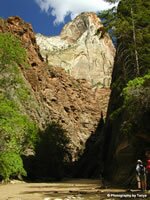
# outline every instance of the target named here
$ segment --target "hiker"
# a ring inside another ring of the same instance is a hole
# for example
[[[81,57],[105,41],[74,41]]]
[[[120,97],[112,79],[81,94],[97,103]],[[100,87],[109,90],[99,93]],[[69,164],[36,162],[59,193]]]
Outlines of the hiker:
[[[147,179],[147,189],[150,189],[150,159],[149,160],[148,158],[146,167]]]
[[[142,190],[142,191],[146,190],[146,170],[141,160],[137,160],[136,171],[136,176],[138,184],[138,189]]]

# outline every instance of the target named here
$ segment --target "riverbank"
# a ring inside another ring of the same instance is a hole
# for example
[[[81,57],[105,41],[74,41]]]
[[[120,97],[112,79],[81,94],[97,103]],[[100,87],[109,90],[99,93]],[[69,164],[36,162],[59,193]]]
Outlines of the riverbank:
[[[78,180],[68,180],[60,182],[54,183],[30,183],[14,181],[14,182],[7,184],[0,184],[0,200],[105,200],[124,199],[128,200],[129,199],[139,199],[137,200],[145,199],[149,199],[150,197],[150,191],[145,193],[140,192],[137,190],[132,190],[127,192],[127,190],[123,189],[111,189],[109,188],[105,189],[101,189],[100,181],[98,180],[80,179],[76,179]]]

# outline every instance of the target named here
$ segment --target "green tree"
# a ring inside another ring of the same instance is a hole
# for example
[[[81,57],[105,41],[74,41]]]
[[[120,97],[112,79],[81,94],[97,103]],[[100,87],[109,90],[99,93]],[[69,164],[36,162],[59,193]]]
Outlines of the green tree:
[[[105,143],[104,147],[105,155],[105,173],[110,178],[115,179],[115,175],[118,179],[117,181],[121,183],[125,182],[125,184],[131,183],[133,172],[129,170],[128,165],[132,169],[135,159],[139,156],[144,154],[144,150],[150,143],[146,141],[149,136],[150,129],[149,125],[150,111],[150,104],[149,106],[150,98],[149,72],[150,66],[150,22],[150,0],[120,0],[117,9],[113,9],[108,11],[103,12],[99,15],[103,20],[106,28],[110,30],[116,45],[116,54],[112,79],[111,89],[112,89],[106,122],[105,133]],[[118,151],[119,148],[124,141],[128,141],[128,145],[134,149],[129,151],[131,151],[131,159],[128,164],[119,162],[120,157],[123,160],[129,159],[128,148]],[[124,173],[122,173],[121,169],[124,169]],[[141,145],[140,151],[139,149],[139,145]],[[110,2],[112,1],[106,0]]]
[[[122,68],[122,73],[126,82],[131,78],[137,77],[143,75],[148,72],[149,67],[150,41],[150,33],[149,35],[150,25],[149,23],[150,19],[150,15],[149,11],[150,7],[150,2],[147,0],[120,0],[119,4],[117,9],[114,8],[110,10],[100,13],[100,17],[103,18],[104,23],[111,32],[116,39],[117,43],[117,53],[116,57],[118,64],[121,62]],[[114,1],[108,1],[106,2],[116,2]]]
[[[127,86],[123,89],[123,93],[124,99],[123,108],[127,114],[123,124],[122,127],[122,131],[126,125],[127,128],[129,123],[130,125],[131,123],[131,128],[135,128],[133,129],[137,131],[131,131],[136,133],[139,131],[144,132],[148,135],[150,135],[149,117],[147,120],[144,120],[144,118],[149,116],[150,114],[150,73],[149,73],[145,75],[146,76],[136,78],[128,82]],[[143,124],[143,123],[145,123],[144,127]]]
[[[0,144],[1,142],[0,150],[3,151],[14,151],[17,153],[24,153],[26,149],[31,148],[32,148],[34,143],[36,139],[36,134],[37,130],[36,127],[33,122],[31,122],[29,118],[21,113],[18,109],[18,108],[14,102],[9,100],[5,97],[1,95],[0,98],[0,137],[1,139]]]
[[[23,167],[23,163],[21,158],[20,155],[13,152],[0,152],[0,174],[5,182],[9,181],[9,179],[11,176],[16,177],[16,176],[18,177],[25,176],[27,175]]]
[[[38,129],[33,121],[23,112],[24,104],[28,103],[28,99],[30,99],[30,91],[26,86],[20,70],[19,65],[26,65],[26,52],[18,38],[10,33],[0,33],[0,86],[0,175],[3,179],[7,180],[11,177],[15,175],[20,174],[25,175],[22,162],[21,155],[26,153],[29,149],[33,151],[35,142],[36,142]]]
[[[4,179],[8,180],[11,176],[19,174],[25,175],[23,168],[23,165],[21,159],[21,155],[24,154],[30,149],[34,150],[34,146],[36,142],[37,138],[37,130],[36,125],[32,122],[30,118],[25,115],[22,114],[18,109],[17,105],[12,101],[8,99],[4,96],[0,94],[0,164],[0,174]]]

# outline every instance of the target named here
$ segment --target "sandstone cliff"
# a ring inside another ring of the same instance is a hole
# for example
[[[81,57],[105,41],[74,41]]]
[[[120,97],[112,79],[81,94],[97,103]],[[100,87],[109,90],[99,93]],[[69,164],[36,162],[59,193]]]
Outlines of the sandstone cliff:
[[[109,36],[105,31],[103,26],[100,20],[95,13],[83,13],[78,16],[72,21],[65,25],[59,36],[53,37],[47,37],[37,33],[36,38],[37,44],[39,45],[41,54],[46,62],[48,62],[49,65],[61,67],[73,77],[76,79],[85,79],[91,83],[92,85],[106,88],[109,88],[110,84],[115,52],[115,50],[111,40]]]
[[[18,108],[32,119],[38,126],[42,130],[46,129],[47,125],[54,121],[62,126],[66,130],[70,140],[71,151],[73,159],[77,158],[78,153],[84,149],[84,145],[88,137],[94,133],[99,121],[101,112],[102,110],[106,113],[110,90],[108,89],[96,90],[92,89],[89,83],[85,80],[76,80],[68,74],[61,68],[55,67],[55,63],[53,62],[54,67],[50,66],[43,62],[43,58],[41,56],[31,25],[26,23],[18,17],[11,17],[6,20],[0,20],[0,32],[10,32],[19,38],[27,52],[27,67],[20,65],[20,72],[18,76],[21,76],[30,96],[26,102],[23,102],[19,100],[14,91],[17,86],[8,88],[11,94],[11,98],[15,100],[19,106]],[[111,60],[109,64],[106,68],[106,76],[110,75],[112,68],[114,50],[112,45],[107,36],[102,41],[102,43],[107,42],[111,47],[113,49],[105,54],[105,50],[109,47],[107,46],[103,53],[104,58],[107,54],[110,54]],[[65,36],[65,28],[61,34],[61,40],[68,44],[70,43],[71,47],[75,48],[76,44],[68,38],[63,39]],[[79,26],[81,25],[82,38],[83,36],[88,35],[88,31],[83,34],[83,24],[82,15],[77,18]],[[59,65],[57,53],[53,51],[53,56],[49,56],[49,62],[55,58]],[[95,37],[102,37],[101,32]],[[97,42],[98,39],[93,38],[93,42]],[[85,44],[80,48],[84,50]],[[80,49],[78,56],[82,55]],[[100,28],[99,21],[97,27]],[[39,36],[40,41],[43,36]],[[95,34],[95,28],[92,33]],[[77,67],[72,70],[76,71]],[[77,39],[81,41],[81,37]],[[102,69],[102,73],[104,76],[104,72]],[[93,73],[97,73],[95,69]],[[81,79],[85,77],[77,77]],[[81,30],[78,26],[78,31]],[[88,14],[90,19],[90,18],[91,14]],[[98,75],[99,77],[100,72],[99,70]],[[90,35],[88,37],[90,41]],[[85,68],[85,74],[87,68]],[[103,50],[101,49],[101,54]],[[68,45],[67,50],[68,52]]]

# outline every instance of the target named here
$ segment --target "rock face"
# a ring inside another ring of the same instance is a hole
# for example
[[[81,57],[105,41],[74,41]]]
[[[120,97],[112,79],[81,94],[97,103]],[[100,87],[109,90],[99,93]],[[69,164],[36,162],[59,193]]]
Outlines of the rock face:
[[[115,50],[111,40],[107,33],[106,34],[102,24],[96,14],[92,13],[83,13],[78,16],[72,21],[66,25],[64,27],[59,36],[53,37],[46,37],[40,34],[37,34],[36,37],[37,44],[39,45],[41,54],[45,60],[49,65],[56,66],[64,68],[66,72],[67,72],[76,79],[85,79],[94,85],[102,87],[109,88],[111,80],[111,77],[114,60]]]
[[[22,109],[22,112],[27,114],[37,124],[40,129],[46,129],[47,125],[53,122],[60,124],[67,132],[70,139],[70,144],[72,156],[73,160],[77,158],[78,153],[82,151],[85,143],[87,139],[90,135],[94,133],[99,121],[102,109],[106,114],[107,107],[110,91],[109,89],[100,89],[94,90],[86,80],[77,80],[72,77],[68,74],[61,68],[49,66],[42,60],[31,25],[26,23],[18,17],[9,17],[6,21],[2,20],[0,22],[0,32],[10,32],[15,35],[21,40],[22,44],[26,49],[27,53],[28,67],[20,66],[20,73],[21,73],[27,88],[30,90],[30,99],[25,103],[20,102],[20,106],[19,109]],[[75,49],[75,45],[69,36],[64,39],[58,39],[64,41],[64,43],[71,44]],[[64,38],[66,34],[65,35],[66,28],[62,31],[61,37]],[[57,62],[58,56],[57,51],[54,57]],[[39,40],[44,37],[40,36]],[[49,61],[53,58],[49,57]],[[12,88],[13,91],[16,88]],[[11,98],[16,98],[15,96]]]

